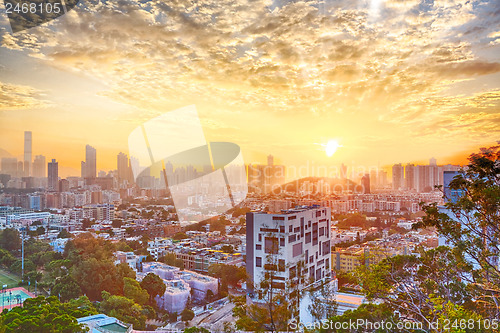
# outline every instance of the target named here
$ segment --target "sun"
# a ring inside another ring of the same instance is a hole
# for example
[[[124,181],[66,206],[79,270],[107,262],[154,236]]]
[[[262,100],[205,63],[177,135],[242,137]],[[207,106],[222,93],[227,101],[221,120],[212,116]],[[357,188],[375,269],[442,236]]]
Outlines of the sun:
[[[341,147],[337,140],[329,140],[326,145],[325,148],[326,155],[329,157],[333,156],[339,147]]]

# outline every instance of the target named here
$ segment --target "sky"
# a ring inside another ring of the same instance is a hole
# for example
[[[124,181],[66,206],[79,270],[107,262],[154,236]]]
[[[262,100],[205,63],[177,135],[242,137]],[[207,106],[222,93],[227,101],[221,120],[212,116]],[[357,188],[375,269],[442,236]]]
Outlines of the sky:
[[[4,10],[0,10],[0,149],[20,158],[23,152],[23,131],[33,131],[33,155],[41,154],[59,161],[62,175],[78,175],[87,143],[97,148],[98,169],[115,169],[117,152],[128,152],[128,136],[139,125],[166,112],[190,105],[196,106],[207,141],[226,141],[239,144],[246,163],[265,162],[268,154],[274,155],[276,162],[292,166],[311,165],[381,167],[410,162],[425,163],[433,156],[441,163],[464,163],[466,155],[500,140],[500,1],[404,0],[353,0],[271,1],[267,0],[131,1],[90,1],[81,2],[64,16],[38,27],[13,34]],[[333,154],[324,152],[329,141],[334,141],[337,148]]]

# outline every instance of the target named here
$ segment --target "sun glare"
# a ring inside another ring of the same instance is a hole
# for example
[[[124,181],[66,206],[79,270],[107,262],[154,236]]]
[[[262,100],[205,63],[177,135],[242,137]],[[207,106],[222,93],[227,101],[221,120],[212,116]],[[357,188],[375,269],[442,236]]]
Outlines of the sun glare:
[[[337,150],[340,146],[337,140],[329,140],[325,147],[326,155],[329,157],[331,157]]]

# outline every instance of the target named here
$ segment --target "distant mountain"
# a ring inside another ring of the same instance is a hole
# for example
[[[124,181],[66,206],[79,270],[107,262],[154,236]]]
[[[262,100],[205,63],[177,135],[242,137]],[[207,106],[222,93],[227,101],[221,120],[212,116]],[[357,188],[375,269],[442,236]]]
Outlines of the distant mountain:
[[[5,150],[1,148],[0,149],[0,158],[11,157],[13,157],[10,153]]]
[[[331,192],[336,192],[347,191],[349,190],[354,191],[357,184],[349,179],[345,179],[322,177],[307,177],[299,179],[293,181],[282,185],[278,188],[273,191],[274,194],[279,194],[284,191],[289,192],[297,192],[302,189],[311,191],[315,193],[321,192],[321,186],[328,186]]]

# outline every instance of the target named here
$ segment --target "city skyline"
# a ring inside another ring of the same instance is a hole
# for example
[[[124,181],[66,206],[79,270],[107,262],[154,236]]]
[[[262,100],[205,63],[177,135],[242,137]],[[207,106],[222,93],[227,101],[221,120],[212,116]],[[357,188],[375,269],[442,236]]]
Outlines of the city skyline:
[[[319,164],[315,164],[315,161],[309,161],[305,164],[292,166],[293,172],[285,171],[285,179],[288,181],[306,177],[331,177],[332,172],[338,173],[339,175],[346,174],[353,177],[355,172],[357,178],[361,179],[365,173],[369,173],[374,170],[382,170],[388,172],[389,177],[392,177],[393,166],[397,164],[402,164],[403,168],[407,165],[424,165],[437,162],[435,157],[431,157],[427,160],[412,160],[403,162],[396,159],[393,164],[381,166],[373,164],[371,165],[358,165],[354,163],[349,164],[342,161],[338,161],[323,165]],[[95,178],[99,172],[106,172],[117,171],[122,179],[124,170],[120,173],[118,165],[124,163],[125,158],[128,164],[128,150],[120,151],[114,155],[110,162],[110,157],[99,153],[99,158],[97,158],[97,149],[89,144],[85,144],[85,147],[81,153],[81,157],[77,157],[80,165],[79,169],[73,167],[74,163],[64,164],[59,164],[59,174],[62,178],[69,177]],[[34,155],[29,162],[30,176],[33,176],[35,172],[35,163],[38,158],[37,168],[46,168],[47,164],[45,160],[49,161],[53,158],[37,150],[26,153],[26,133],[29,133],[29,148],[37,139],[33,140],[32,131],[24,131],[25,139],[23,146],[24,150],[24,154],[13,155],[0,147],[0,159],[5,158],[14,158],[23,163],[23,175],[27,177],[25,168],[28,161],[26,157]],[[470,154],[464,152],[463,154],[459,154],[440,161],[439,165],[463,165],[467,164],[467,159]],[[262,160],[246,163],[247,165],[264,166],[268,164],[270,158],[280,160],[279,156],[267,155]],[[43,173],[45,178],[48,175],[44,171],[37,171],[38,177]],[[333,168],[323,172],[323,166],[329,166]],[[87,175],[88,163],[93,167]],[[307,164],[306,173],[300,171]],[[58,162],[65,161],[64,157],[61,159],[55,158]],[[345,167],[350,170],[342,170]],[[107,161],[102,164],[101,160]],[[280,163],[286,167],[286,164]],[[44,163],[44,167],[40,166]],[[104,163],[106,166],[102,167]]]
[[[43,150],[45,155],[56,158],[62,165],[80,170],[81,145],[90,144],[100,152],[98,169],[113,169],[116,154],[125,150],[128,134],[141,123],[162,113],[195,104],[208,141],[229,141],[241,146],[245,161],[264,163],[268,153],[280,157],[282,164],[299,166],[305,160],[321,165],[336,163],[389,166],[396,162],[415,163],[434,157],[441,161],[455,163],[482,146],[489,146],[499,138],[500,33],[497,26],[498,2],[491,1],[383,1],[295,2],[272,5],[264,0],[240,7],[228,4],[219,12],[213,12],[219,6],[210,0],[202,0],[197,7],[185,8],[177,2],[168,10],[159,3],[149,5],[136,1],[107,3],[103,12],[97,3],[82,3],[63,17],[19,34],[12,34],[6,16],[0,17],[0,71],[1,75],[0,134],[1,148],[17,156],[23,153],[22,132],[29,129],[34,134],[33,152]],[[336,152],[324,150],[330,141],[338,142]],[[97,30],[84,29],[76,22],[90,22]],[[185,21],[172,13],[186,11]],[[130,13],[121,22],[115,13]],[[135,40],[144,41],[139,48]],[[154,13],[165,12],[165,17]]]

